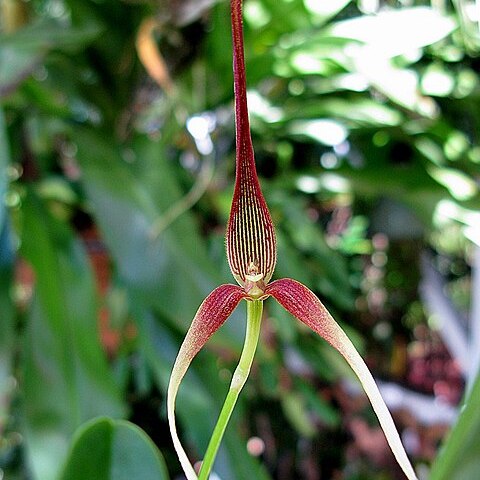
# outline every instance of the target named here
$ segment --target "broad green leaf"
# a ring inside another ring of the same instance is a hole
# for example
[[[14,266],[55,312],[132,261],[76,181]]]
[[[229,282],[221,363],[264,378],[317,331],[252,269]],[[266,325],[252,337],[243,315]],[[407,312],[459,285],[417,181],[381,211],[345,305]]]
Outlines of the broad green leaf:
[[[457,27],[453,19],[440,14],[437,10],[425,6],[412,8],[382,11],[376,15],[365,15],[335,23],[322,32],[327,38],[350,39],[353,43],[343,50],[344,56],[342,62],[345,67],[363,76],[368,83],[379,90],[397,104],[428,117],[436,117],[437,107],[433,101],[419,93],[419,79],[416,71],[398,67],[392,59],[401,55],[411,56],[418,50],[442,40]]]
[[[0,35],[0,47],[3,48],[7,47],[15,49],[36,51],[37,52],[45,52],[51,49],[70,50],[85,46],[99,36],[102,30],[98,24],[91,22],[81,27],[66,26],[51,20],[43,20],[26,26],[12,34],[6,34]]]
[[[335,23],[325,30],[325,34],[334,37],[351,39],[373,47],[374,51],[379,55],[386,57],[394,57],[405,53],[409,53],[416,49],[425,47],[439,41],[447,36],[457,27],[454,19],[441,14],[435,9],[428,7],[413,7],[393,10],[385,10],[375,15],[365,15]]]
[[[6,214],[6,209],[4,204],[4,200],[7,192],[8,180],[7,170],[10,162],[10,156],[8,140],[4,116],[2,108],[0,108],[0,200],[0,233],[2,232]]]
[[[316,24],[322,24],[326,22],[333,17],[350,3],[351,0],[332,0],[328,2],[320,2],[317,0],[303,0],[304,4],[307,9],[311,13]]]
[[[337,74],[344,73],[349,64],[348,58],[345,54],[345,48],[351,47],[352,41],[348,39],[319,35],[301,33],[292,37],[290,44],[286,48],[288,62],[285,58],[285,52],[279,51],[277,55],[278,61],[275,65],[274,70],[277,75],[289,77],[290,76],[306,75],[321,76],[327,78]]]
[[[13,363],[15,350],[14,307],[11,295],[11,284],[13,277],[13,250],[10,235],[9,222],[4,222],[3,226],[0,230],[0,310],[1,314],[0,327],[0,432],[4,431],[8,419],[10,400],[13,384],[12,380],[13,370]]]
[[[0,325],[0,433],[4,428],[8,417],[9,395],[11,391],[11,379],[14,354],[14,308],[11,296],[11,282],[13,278],[13,268],[14,256],[9,224],[4,200],[7,190],[7,168],[10,161],[5,122],[2,109],[0,107],[0,310],[1,314]]]
[[[0,98],[13,92],[20,84],[24,80],[30,75],[41,62],[43,55],[41,51],[20,47],[16,48],[9,46],[0,46]]]
[[[398,167],[385,163],[377,158],[378,161],[372,161],[363,168],[357,169],[342,167],[334,175],[348,180],[353,191],[366,198],[384,196],[398,200],[412,208],[416,216],[427,225],[431,222],[434,210],[439,201],[450,197],[448,190],[436,182],[416,160],[409,165]]]
[[[285,113],[285,117],[289,119],[316,119],[323,117],[340,119],[346,123],[350,128],[359,128],[383,126],[395,126],[400,124],[403,118],[399,111],[392,108],[384,104],[366,98],[349,97],[345,98],[326,98],[322,102],[306,105],[302,102],[288,104],[288,109]],[[322,143],[327,143],[324,137],[328,137],[327,132],[321,132],[314,135],[309,134],[311,128],[313,132],[315,128],[315,120],[312,120],[304,122],[305,133]],[[318,130],[335,127],[328,124],[326,125],[318,124]]]
[[[289,126],[289,130],[293,135],[297,135],[303,137],[307,137],[322,144],[329,146],[338,145],[344,142],[348,136],[348,131],[342,123],[332,119],[317,119],[315,120],[299,120],[292,122]]]
[[[51,216],[39,200],[29,192],[22,205],[22,239],[21,254],[33,267],[36,277],[36,292],[28,314],[24,345],[23,366],[23,398],[24,432],[32,471],[39,480],[55,480],[67,452],[70,438],[77,427],[89,419],[100,415],[123,416],[125,411],[120,395],[99,343],[97,321],[97,304],[94,280],[84,250],[67,226]]]
[[[480,375],[473,386],[460,411],[460,416],[441,449],[438,457],[434,463],[429,478],[431,480],[468,480],[477,478],[480,467],[480,442],[478,441],[480,434]]]
[[[281,402],[284,413],[286,417],[299,434],[307,438],[314,437],[317,431],[314,425],[313,425],[305,404],[304,398],[295,392],[285,392],[281,397]]]
[[[168,480],[169,476],[161,453],[145,432],[137,426],[127,421],[102,417],[94,419],[81,426],[77,431],[65,466],[59,480]]]
[[[99,36],[101,29],[98,25],[92,23],[81,27],[64,26],[52,21],[41,21],[27,26],[11,34],[0,35],[0,97],[13,92],[21,82],[31,75],[41,64],[47,52],[54,49],[70,52],[78,50]]]
[[[374,87],[395,103],[410,110],[429,118],[435,118],[438,113],[437,107],[435,103],[431,98],[421,95],[419,87],[419,79],[417,74],[413,69],[399,68],[395,66],[393,61],[389,58],[377,55],[366,47],[367,51],[361,50],[353,59],[353,70],[359,73]]]
[[[455,74],[440,66],[433,64],[423,73],[421,80],[421,86],[423,94],[442,97],[450,96],[455,87]]]
[[[468,200],[478,195],[479,191],[476,181],[464,173],[458,170],[450,168],[443,168],[431,166],[426,170],[439,184],[445,186],[449,191],[453,198],[457,200]]]

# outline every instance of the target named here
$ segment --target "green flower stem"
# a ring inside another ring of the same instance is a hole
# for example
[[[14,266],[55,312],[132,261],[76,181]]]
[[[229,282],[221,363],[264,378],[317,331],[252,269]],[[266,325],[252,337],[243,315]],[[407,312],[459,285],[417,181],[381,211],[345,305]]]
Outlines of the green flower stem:
[[[230,388],[223,406],[208,446],[199,474],[199,480],[207,480],[213,466],[215,458],[226,428],[240,393],[248,377],[251,368],[258,341],[262,316],[263,306],[263,301],[253,300],[255,301],[247,301],[247,324],[244,345],[240,359],[231,381]]]

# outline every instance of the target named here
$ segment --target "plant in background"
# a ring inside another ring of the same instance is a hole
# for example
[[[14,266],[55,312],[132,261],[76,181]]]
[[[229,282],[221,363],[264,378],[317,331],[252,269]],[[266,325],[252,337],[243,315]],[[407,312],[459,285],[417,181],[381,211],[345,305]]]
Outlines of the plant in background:
[[[198,478],[202,480],[208,478],[223,435],[236,402],[249,373],[258,341],[264,300],[272,295],[284,308],[326,340],[343,355],[360,380],[369,398],[393,452],[408,479],[413,480],[416,476],[406,454],[391,416],[368,368],[345,333],[316,296],[306,286],[292,279],[281,279],[269,283],[274,271],[277,253],[275,231],[257,176],[248,118],[243,42],[242,13],[242,0],[231,0],[235,102],[236,136],[236,180],[226,238],[227,257],[232,274],[239,285],[228,284],[219,286],[206,298],[198,310],[180,349],[170,377],[167,403],[169,424],[175,448],[188,480],[196,480],[197,476],[178,437],[175,421],[175,401],[180,384],[192,360],[211,336],[227,319],[243,298],[247,301],[247,323],[244,347],[237,367],[233,375],[229,391],[205,455]]]

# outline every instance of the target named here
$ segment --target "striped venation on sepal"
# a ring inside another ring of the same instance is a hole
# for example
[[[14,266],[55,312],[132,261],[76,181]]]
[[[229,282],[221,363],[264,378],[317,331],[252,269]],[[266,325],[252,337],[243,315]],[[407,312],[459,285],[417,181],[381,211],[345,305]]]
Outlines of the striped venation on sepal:
[[[237,177],[226,237],[227,256],[232,273],[235,278],[242,286],[246,283],[246,274],[263,274],[263,283],[268,283],[274,271],[276,260],[276,241],[275,232],[272,220],[258,183],[255,170],[252,171],[244,171]]]
[[[234,68],[235,112],[236,134],[236,180],[226,238],[227,256],[232,273],[236,280],[243,286],[246,281],[246,274],[263,274],[262,282],[268,283],[274,271],[276,260],[276,240],[274,226],[258,181],[250,132],[246,92],[246,80],[244,56],[242,18],[242,0],[231,0],[231,10]]]

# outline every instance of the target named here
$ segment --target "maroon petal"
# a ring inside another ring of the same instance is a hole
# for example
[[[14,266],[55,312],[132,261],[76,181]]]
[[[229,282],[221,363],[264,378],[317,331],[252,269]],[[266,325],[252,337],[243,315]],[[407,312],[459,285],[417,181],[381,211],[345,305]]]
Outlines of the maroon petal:
[[[167,400],[167,410],[170,429],[175,449],[188,480],[196,480],[197,478],[178,437],[175,420],[175,401],[180,384],[192,360],[212,335],[225,321],[231,314],[240,302],[246,295],[241,287],[227,284],[217,288],[203,301],[196,314],[181,346],[171,373],[168,389]]]
[[[308,326],[326,340],[343,355],[360,380],[376,414],[390,446],[399,464],[409,480],[417,480],[416,476],[404,449],[390,413],[383,400],[376,384],[367,366],[348,337],[313,292],[297,281],[289,279],[282,279],[271,283],[267,288],[265,293],[272,296],[290,313]]]
[[[257,175],[249,125],[246,90],[246,81],[244,57],[242,18],[242,0],[231,0],[233,49],[236,134],[236,180],[226,238],[227,257],[233,275],[238,282],[248,290],[253,277],[253,285],[258,283],[261,288],[268,283],[273,273],[276,261],[276,241],[273,223],[260,187]]]

